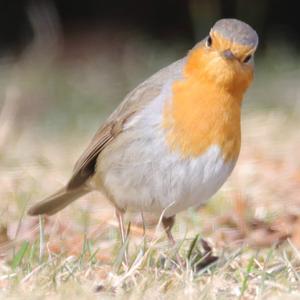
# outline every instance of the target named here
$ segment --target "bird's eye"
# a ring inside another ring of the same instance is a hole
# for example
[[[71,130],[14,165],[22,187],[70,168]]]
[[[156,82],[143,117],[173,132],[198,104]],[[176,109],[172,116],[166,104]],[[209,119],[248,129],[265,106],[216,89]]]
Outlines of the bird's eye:
[[[247,55],[243,61],[243,63],[248,63],[250,60],[252,56],[253,55],[248,55],[248,57]]]
[[[206,41],[206,45],[207,47],[211,47],[212,45],[212,40],[211,36],[208,36],[207,40]]]

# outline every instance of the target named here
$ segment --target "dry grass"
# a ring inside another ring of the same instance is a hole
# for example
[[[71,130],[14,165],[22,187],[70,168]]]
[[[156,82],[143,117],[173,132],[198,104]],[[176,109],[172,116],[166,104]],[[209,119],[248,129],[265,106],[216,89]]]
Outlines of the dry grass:
[[[130,264],[129,270],[122,263],[122,250],[112,207],[98,194],[91,194],[55,216],[46,219],[30,218],[24,213],[29,204],[52,192],[66,182],[75,161],[99,122],[98,111],[102,118],[115,104],[123,93],[139,79],[143,71],[150,74],[155,67],[149,61],[161,64],[148,53],[145,60],[140,57],[134,66],[128,62],[133,61],[130,47],[126,51],[123,79],[119,81],[121,75],[115,70],[119,63],[105,67],[110,57],[107,53],[103,60],[99,54],[96,67],[93,60],[75,64],[53,65],[43,57],[36,58],[40,63],[32,62],[32,56],[16,67],[3,67],[0,76],[4,102],[0,116],[0,199],[0,297],[7,299],[25,298],[36,299],[89,298],[172,299],[187,297],[191,299],[298,299],[300,295],[300,225],[300,159],[299,150],[300,142],[298,114],[295,103],[288,106],[296,107],[294,111],[266,110],[254,111],[246,108],[243,118],[243,141],[242,152],[237,166],[232,176],[222,189],[203,209],[196,211],[191,209],[178,215],[174,231],[177,242],[176,247],[170,247],[152,215],[147,216],[147,232],[144,238],[139,216],[131,216],[131,234],[129,242]],[[197,266],[203,252],[198,237],[206,237],[219,257],[217,262],[199,270]],[[259,80],[263,79],[266,86],[271,80],[265,72],[258,75],[257,88],[251,91],[250,96],[265,95],[278,99],[286,94],[275,89],[267,93]],[[161,51],[159,56],[162,61],[172,60],[175,52]],[[176,252],[186,261],[186,267],[180,267],[176,262]],[[297,82],[289,82],[289,88],[298,89]],[[275,85],[281,83],[273,73]],[[106,88],[114,81],[112,91]],[[110,104],[104,99],[113,99]],[[259,106],[257,100],[252,106]],[[140,53],[147,51],[143,47]],[[268,66],[265,61],[261,66]],[[90,105],[80,105],[84,102]]]

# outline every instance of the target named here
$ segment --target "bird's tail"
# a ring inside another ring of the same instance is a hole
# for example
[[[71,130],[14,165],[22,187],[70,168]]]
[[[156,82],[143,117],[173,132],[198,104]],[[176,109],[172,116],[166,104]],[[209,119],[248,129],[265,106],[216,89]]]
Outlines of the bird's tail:
[[[41,201],[29,208],[28,213],[28,214],[32,216],[45,214],[47,215],[51,215],[56,213],[64,208],[72,202],[78,198],[89,192],[89,190],[83,187],[81,187],[77,189],[72,190],[68,190],[64,187],[58,191],[54,194]]]

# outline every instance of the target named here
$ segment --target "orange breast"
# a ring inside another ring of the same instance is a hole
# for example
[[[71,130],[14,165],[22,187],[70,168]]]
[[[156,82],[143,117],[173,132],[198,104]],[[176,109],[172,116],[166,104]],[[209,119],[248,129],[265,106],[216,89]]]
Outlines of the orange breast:
[[[195,69],[199,69],[199,60],[196,55],[202,55],[200,48],[199,54],[193,55],[189,58],[185,71],[185,78],[173,84],[173,98],[166,103],[163,114],[163,126],[166,132],[167,142],[171,149],[179,153],[184,157],[197,157],[204,153],[211,145],[218,145],[221,149],[225,160],[233,160],[237,159],[240,149],[240,120],[241,102],[243,94],[239,87],[235,93],[233,87],[223,86],[221,81],[216,82],[212,80],[207,80],[204,69],[208,66],[204,66],[202,72],[195,72]],[[193,65],[197,63],[197,68]],[[232,69],[230,73],[232,77]],[[225,84],[228,84],[228,79]],[[236,82],[231,83],[236,85]]]

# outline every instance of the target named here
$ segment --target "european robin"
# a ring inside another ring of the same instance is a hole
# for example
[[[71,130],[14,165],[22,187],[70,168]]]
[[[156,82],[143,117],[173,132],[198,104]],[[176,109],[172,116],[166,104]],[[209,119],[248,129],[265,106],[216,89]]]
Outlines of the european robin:
[[[143,212],[150,211],[162,216],[162,223],[170,241],[174,241],[171,232],[175,216],[179,212],[190,207],[200,207],[220,188],[234,168],[239,154],[241,137],[240,124],[241,104],[244,94],[252,80],[254,68],[253,57],[258,45],[258,35],[248,24],[235,19],[221,19],[211,29],[208,36],[195,46],[185,57],[162,69],[141,84],[126,96],[123,101],[96,133],[91,142],[76,164],[71,178],[67,185],[51,196],[31,207],[28,213],[32,215],[46,214],[51,215],[59,211],[78,198],[94,190],[101,190],[115,207],[123,242],[125,238],[123,215],[127,209]]]

